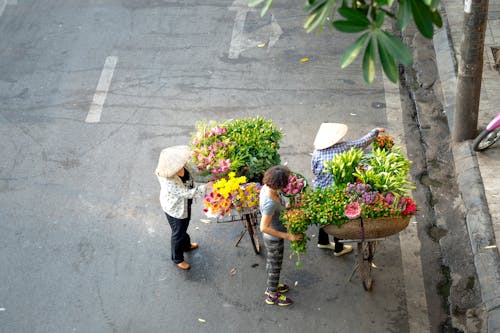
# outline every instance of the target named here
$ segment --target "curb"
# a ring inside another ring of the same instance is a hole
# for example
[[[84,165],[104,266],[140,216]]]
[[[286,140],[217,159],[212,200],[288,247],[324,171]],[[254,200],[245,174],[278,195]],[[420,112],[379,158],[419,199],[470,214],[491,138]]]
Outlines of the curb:
[[[495,245],[495,237],[491,217],[487,203],[483,182],[480,172],[477,157],[469,140],[462,143],[452,144],[452,151],[460,193],[466,209],[466,225],[473,253],[474,263],[479,282],[482,301],[488,316],[488,332],[495,333],[500,333],[500,256],[496,247],[490,248],[489,245]],[[443,98],[443,108],[448,120],[448,126],[451,132],[453,125],[453,114],[455,110],[456,86],[457,79],[455,61],[455,55],[450,44],[450,37],[447,32],[448,20],[443,19],[443,28],[436,31],[433,41],[436,54],[436,60]]]

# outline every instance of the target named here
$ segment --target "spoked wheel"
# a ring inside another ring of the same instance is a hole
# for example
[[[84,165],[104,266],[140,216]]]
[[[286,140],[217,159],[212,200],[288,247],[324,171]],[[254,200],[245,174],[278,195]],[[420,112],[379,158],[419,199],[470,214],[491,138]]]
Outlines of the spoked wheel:
[[[376,242],[374,241],[364,241],[358,243],[358,265],[360,276],[363,286],[366,291],[371,291],[373,283],[372,274],[372,265]]]
[[[473,142],[473,149],[476,151],[482,151],[488,148],[494,144],[494,143],[500,139],[500,127],[491,131],[485,130],[483,130]]]
[[[253,248],[256,254],[260,254],[260,244],[259,240],[256,225],[257,227],[257,215],[255,214],[246,214],[246,228],[249,234]]]

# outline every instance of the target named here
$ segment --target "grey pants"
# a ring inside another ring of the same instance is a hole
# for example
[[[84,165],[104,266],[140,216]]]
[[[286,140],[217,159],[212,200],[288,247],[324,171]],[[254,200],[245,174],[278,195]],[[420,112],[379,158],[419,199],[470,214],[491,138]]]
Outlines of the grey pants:
[[[284,239],[276,240],[271,240],[264,238],[264,244],[266,248],[267,252],[266,266],[267,274],[267,290],[272,293],[276,293],[279,281],[283,258],[284,246]]]

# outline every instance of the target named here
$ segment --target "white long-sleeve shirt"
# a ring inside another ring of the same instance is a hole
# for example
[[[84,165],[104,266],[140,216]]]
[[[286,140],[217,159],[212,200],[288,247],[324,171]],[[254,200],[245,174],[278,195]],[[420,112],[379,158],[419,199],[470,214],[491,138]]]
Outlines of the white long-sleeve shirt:
[[[182,219],[188,217],[188,199],[191,199],[197,196],[203,195],[205,191],[205,185],[200,185],[190,188],[184,184],[179,176],[168,178],[157,176],[161,187],[159,198],[163,211],[174,218]]]

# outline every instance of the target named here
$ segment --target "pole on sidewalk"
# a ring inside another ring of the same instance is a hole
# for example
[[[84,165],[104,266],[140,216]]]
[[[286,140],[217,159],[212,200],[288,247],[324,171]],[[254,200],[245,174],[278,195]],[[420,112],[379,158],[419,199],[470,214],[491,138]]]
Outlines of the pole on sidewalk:
[[[459,142],[474,138],[477,133],[477,129],[482,77],[485,33],[487,24],[488,8],[488,0],[464,0],[464,7],[463,36],[461,43],[457,82],[457,87],[456,108],[454,116],[453,131],[452,137],[454,142]]]

